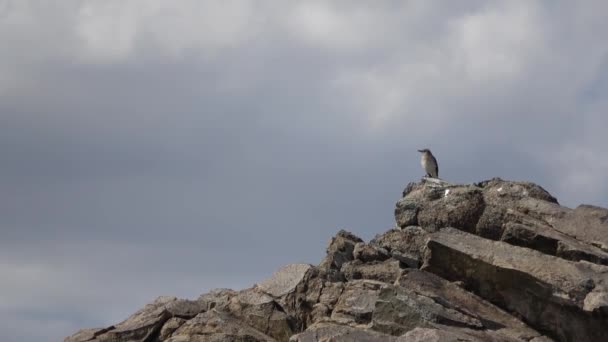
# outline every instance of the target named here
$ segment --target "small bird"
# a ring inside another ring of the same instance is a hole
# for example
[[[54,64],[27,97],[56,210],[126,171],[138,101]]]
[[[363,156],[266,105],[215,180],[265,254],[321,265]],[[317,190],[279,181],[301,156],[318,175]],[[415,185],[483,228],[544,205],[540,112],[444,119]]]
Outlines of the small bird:
[[[437,161],[429,149],[423,149],[417,151],[422,153],[421,161],[421,165],[427,174],[426,177],[438,178],[438,165]]]

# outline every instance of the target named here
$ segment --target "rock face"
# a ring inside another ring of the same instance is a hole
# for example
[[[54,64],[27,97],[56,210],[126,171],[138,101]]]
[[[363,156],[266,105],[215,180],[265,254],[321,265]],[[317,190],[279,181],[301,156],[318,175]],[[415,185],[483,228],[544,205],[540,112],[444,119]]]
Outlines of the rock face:
[[[119,324],[107,327],[81,330],[63,341],[68,342],[140,341],[144,342],[227,341],[386,341],[395,342],[448,341],[608,341],[608,210],[585,205],[571,209],[560,206],[556,199],[538,185],[494,179],[471,185],[455,185],[433,178],[407,185],[394,211],[397,227],[378,235],[368,243],[343,229],[329,243],[326,256],[319,265],[293,264],[282,267],[269,278],[241,291],[218,289],[202,295],[193,301],[161,296]]]

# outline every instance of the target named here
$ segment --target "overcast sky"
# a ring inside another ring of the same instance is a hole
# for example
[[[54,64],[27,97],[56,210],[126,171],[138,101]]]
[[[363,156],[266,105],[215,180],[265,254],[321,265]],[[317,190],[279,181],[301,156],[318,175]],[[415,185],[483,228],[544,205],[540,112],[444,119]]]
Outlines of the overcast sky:
[[[244,288],[271,274],[280,265],[295,262],[319,263],[329,238],[344,227],[367,239],[394,226],[393,207],[405,185],[422,177],[417,150],[428,146],[439,160],[440,177],[453,182],[476,182],[494,177],[537,182],[570,208],[582,203],[608,206],[608,40],[607,1],[421,1],[71,0],[0,0],[0,340],[6,342],[57,341],[81,328],[115,324],[161,294],[192,298],[215,287]]]

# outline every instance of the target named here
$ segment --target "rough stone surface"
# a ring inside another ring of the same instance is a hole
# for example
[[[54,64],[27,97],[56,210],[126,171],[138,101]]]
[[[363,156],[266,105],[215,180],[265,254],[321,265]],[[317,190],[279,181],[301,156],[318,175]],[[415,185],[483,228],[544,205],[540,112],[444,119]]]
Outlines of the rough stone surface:
[[[337,322],[346,323],[353,323],[362,324],[370,322],[373,314],[380,290],[387,285],[381,282],[369,280],[354,280],[347,283],[334,308],[331,318]]]
[[[408,184],[395,208],[396,228],[377,235],[368,243],[351,233],[341,229],[331,240],[319,265],[291,264],[278,269],[273,275],[249,288],[238,291],[227,289],[211,290],[194,300],[160,297],[121,322],[107,327],[79,330],[64,342],[208,342],[231,341],[245,342],[268,341],[409,341],[498,341],[502,342],[605,341],[608,335],[608,209],[584,205],[571,209],[559,205],[558,201],[540,186],[527,182],[512,182],[496,178],[474,184],[453,184],[439,179],[423,178],[420,182]]]
[[[354,259],[359,260],[363,262],[382,261],[386,260],[386,259],[390,258],[390,255],[386,249],[378,247],[373,245],[367,244],[361,242],[356,244],[353,251],[353,255]]]
[[[208,341],[241,341],[264,342],[273,342],[277,340],[251,327],[227,313],[221,312],[214,309],[200,314],[189,320],[178,328],[167,341],[169,342]]]
[[[308,264],[290,264],[282,267],[269,278],[257,284],[256,287],[262,291],[274,297],[282,297],[296,290],[297,285],[301,283],[313,266]]]
[[[581,205],[566,214],[563,218],[555,220],[554,227],[558,230],[577,239],[601,248],[608,252],[608,209],[587,205]]]
[[[357,243],[362,243],[363,240],[351,233],[341,229],[336,236],[332,238],[327,247],[327,254],[320,264],[319,269],[321,277],[334,281],[343,281],[344,277],[340,270],[342,266],[345,262],[352,261],[354,258],[353,252]]]
[[[372,330],[361,328],[357,328],[331,323],[316,323],[310,327],[303,333],[294,336],[289,340],[292,342],[327,342],[331,341],[342,342],[393,342],[397,340],[397,338],[393,336],[380,333]]]
[[[359,260],[355,260],[344,264],[342,267],[342,272],[347,280],[349,281],[357,279],[364,279],[375,280],[388,283],[392,283],[399,278],[401,273],[400,262],[394,259],[390,259],[381,262],[375,261],[364,263]]]
[[[432,234],[427,245],[424,269],[448,279],[464,281],[466,287],[492,302],[525,318],[528,322],[544,331],[549,331],[559,340],[602,340],[608,321],[608,315],[593,314],[584,308],[584,301],[591,292],[594,299],[605,294],[608,281],[608,267],[585,262],[571,262],[526,248],[516,247],[503,242],[497,242],[485,239],[449,227],[436,233]]]

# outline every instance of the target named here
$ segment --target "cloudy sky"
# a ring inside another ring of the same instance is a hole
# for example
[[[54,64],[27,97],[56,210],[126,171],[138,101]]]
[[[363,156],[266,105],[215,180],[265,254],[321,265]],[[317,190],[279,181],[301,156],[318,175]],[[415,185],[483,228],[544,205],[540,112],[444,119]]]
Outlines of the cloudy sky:
[[[278,266],[292,262],[319,263],[327,241],[341,227],[368,239],[393,226],[393,206],[405,185],[422,177],[417,148],[430,147],[439,160],[441,178],[456,182],[476,182],[494,177],[537,182],[571,208],[583,202],[608,207],[608,137],[608,22],[606,1],[421,1],[73,0],[0,0],[0,275],[0,341],[58,341],[80,328],[103,326],[120,321],[160,294],[192,298],[214,287],[244,288],[272,273]]]

